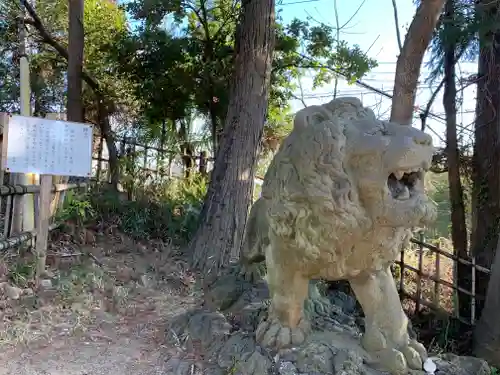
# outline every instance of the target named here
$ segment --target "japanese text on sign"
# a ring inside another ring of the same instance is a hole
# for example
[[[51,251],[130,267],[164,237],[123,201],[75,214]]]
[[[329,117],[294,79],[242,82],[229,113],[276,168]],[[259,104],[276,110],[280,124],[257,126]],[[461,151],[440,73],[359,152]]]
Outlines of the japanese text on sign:
[[[91,171],[93,130],[92,125],[87,124],[45,119],[40,118],[12,115],[8,121],[7,132],[7,142],[6,161],[4,166],[7,171],[17,173],[30,173],[69,176],[90,177]]]

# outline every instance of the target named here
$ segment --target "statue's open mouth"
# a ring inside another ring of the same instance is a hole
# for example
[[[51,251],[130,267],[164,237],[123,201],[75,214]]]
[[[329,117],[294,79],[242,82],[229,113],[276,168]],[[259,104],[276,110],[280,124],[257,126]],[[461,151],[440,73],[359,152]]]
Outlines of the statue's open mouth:
[[[399,170],[390,174],[388,178],[387,184],[393,198],[397,200],[407,200],[421,191],[423,186],[423,182],[424,172],[422,168],[413,168],[408,170]]]

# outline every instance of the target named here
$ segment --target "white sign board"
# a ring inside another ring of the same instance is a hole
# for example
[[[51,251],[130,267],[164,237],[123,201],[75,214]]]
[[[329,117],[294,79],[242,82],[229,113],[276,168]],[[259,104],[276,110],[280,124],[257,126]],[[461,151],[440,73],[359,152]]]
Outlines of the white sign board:
[[[93,126],[88,124],[54,120],[23,116],[10,115],[7,121],[7,125],[4,129],[3,148],[3,167],[7,172],[22,173],[29,173],[66,176],[76,176],[91,177],[91,171],[93,132]]]

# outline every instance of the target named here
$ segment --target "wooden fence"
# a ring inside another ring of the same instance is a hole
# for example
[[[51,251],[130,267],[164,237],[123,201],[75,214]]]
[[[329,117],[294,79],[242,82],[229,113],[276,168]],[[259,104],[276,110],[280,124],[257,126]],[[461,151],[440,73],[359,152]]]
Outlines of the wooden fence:
[[[196,155],[183,155],[178,151],[169,150],[160,146],[153,144],[144,144],[130,137],[122,137],[114,141],[117,148],[120,162],[128,161],[127,165],[122,165],[122,175],[131,175],[139,171],[141,174],[140,178],[147,177],[144,181],[167,177],[182,177],[186,175],[186,165],[190,165],[190,170],[196,170],[203,174],[207,173],[211,170],[214,159],[207,154],[206,150],[201,152]],[[105,155],[108,151],[103,138],[97,135],[94,138],[93,167],[93,177],[98,181],[110,181],[109,158]]]
[[[84,183],[77,184],[74,183],[70,184],[54,184],[48,197],[41,196],[41,185],[0,185],[0,196],[2,205],[0,212],[1,216],[0,251],[4,251],[15,248],[26,243],[31,246],[37,259],[37,276],[40,276],[40,270],[44,270],[47,250],[48,234],[51,230],[58,228],[62,223],[56,221],[55,213],[62,204],[59,200],[59,194],[73,189],[86,188],[88,184]],[[22,199],[26,195],[35,195],[35,229],[18,233],[13,231],[13,214],[16,201]],[[45,204],[41,204],[42,199],[50,199],[50,205]],[[41,206],[50,207],[49,212],[40,209]]]
[[[5,182],[10,180],[10,174],[3,171],[0,175],[0,183],[7,183],[0,186],[0,252],[15,248],[24,244],[30,245],[37,259],[37,267],[39,271],[45,269],[45,264],[48,236],[50,231],[59,227],[62,223],[56,221],[55,215],[64,203],[64,192],[74,189],[85,189],[89,187],[89,178],[75,179],[84,181],[77,183],[65,183],[53,184],[50,194],[46,188],[47,196],[43,197],[42,185],[12,185]],[[161,167],[165,158],[171,164],[177,154],[154,146],[141,144],[129,138],[124,138],[117,141],[119,148],[119,155],[123,160],[123,156],[131,158],[134,165],[143,172],[147,172],[157,178],[161,175],[167,175],[174,177],[170,170],[164,171]],[[35,206],[35,229],[28,231],[16,232],[13,223],[13,217],[14,209],[26,195],[33,195]],[[93,162],[94,166],[92,180],[99,182],[109,180],[108,158],[103,157],[104,143],[102,137],[94,137],[94,143]],[[196,156],[189,156],[193,165],[201,172],[206,173],[208,169],[208,164],[214,160],[203,152]],[[155,168],[151,168],[149,163],[150,151],[154,152],[157,162]],[[50,207],[49,212],[41,212],[40,207]],[[48,199],[51,201],[50,206],[40,203]],[[182,170],[180,178],[186,171]],[[181,166],[185,164],[181,159]],[[125,174],[130,171],[124,170]]]
[[[395,262],[398,267],[394,269],[401,299],[413,302],[414,312],[420,312],[424,306],[436,312],[445,314],[454,318],[467,325],[472,326],[477,322],[476,305],[479,300],[484,300],[485,296],[477,294],[474,286],[478,273],[490,275],[490,270],[475,263],[474,258],[468,259],[463,259],[453,254],[453,249],[426,243],[422,231],[418,237],[411,240],[411,248],[402,250],[399,259]],[[457,282],[456,271],[458,264],[463,264],[470,268],[471,282],[471,290],[466,290],[458,286]],[[460,316],[457,304],[459,294],[464,294],[470,297],[471,302],[469,319]]]

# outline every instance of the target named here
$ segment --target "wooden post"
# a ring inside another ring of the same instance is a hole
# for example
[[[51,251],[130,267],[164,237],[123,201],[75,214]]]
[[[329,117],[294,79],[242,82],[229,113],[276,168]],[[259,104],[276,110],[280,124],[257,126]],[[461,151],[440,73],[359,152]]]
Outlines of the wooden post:
[[[50,207],[51,214],[51,218],[54,217],[58,210],[62,209],[66,194],[66,190],[61,192],[55,192],[51,200],[51,209]],[[63,113],[47,113],[46,118],[52,120],[61,120],[65,121],[67,116]],[[70,177],[66,176],[53,176],[53,182],[52,180],[53,185],[60,184],[68,183]]]
[[[18,228],[20,228],[21,222],[19,217],[17,218],[13,217],[15,205],[16,197],[15,195],[8,195],[6,201],[6,205],[4,221],[4,225],[3,234],[5,238],[10,237],[14,227],[17,225]],[[4,112],[1,116],[0,120],[2,123],[2,146],[1,169],[3,174],[6,167],[7,152],[8,136],[9,114]],[[9,173],[9,181],[11,184],[15,184],[17,179],[14,174]],[[4,183],[4,179],[2,177],[2,184]],[[18,221],[14,223],[14,219]]]
[[[207,153],[206,151],[202,151],[200,154],[199,169],[200,174],[205,177],[206,177],[207,173]]]
[[[46,258],[49,228],[51,213],[51,201],[52,179],[52,175],[41,175],[40,182],[39,207],[36,230],[37,231],[35,248],[36,260],[36,275],[35,273],[37,284],[41,279],[45,274]]]

